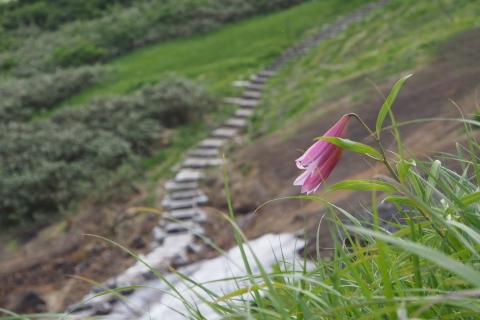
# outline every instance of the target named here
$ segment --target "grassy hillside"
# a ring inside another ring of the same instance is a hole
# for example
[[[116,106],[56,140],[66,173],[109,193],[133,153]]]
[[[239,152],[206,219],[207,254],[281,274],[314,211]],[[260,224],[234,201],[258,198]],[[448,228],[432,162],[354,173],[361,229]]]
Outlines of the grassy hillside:
[[[359,23],[350,26],[347,30],[336,37],[323,42],[308,54],[292,64],[268,84],[270,94],[264,100],[265,108],[257,115],[256,130],[272,131],[280,127],[285,119],[296,119],[309,109],[324,101],[342,96],[347,97],[353,102],[368,99],[364,91],[369,87],[368,80],[376,82],[393,75],[410,72],[416,68],[427,65],[435,59],[438,47],[444,41],[467,30],[480,26],[480,3],[476,1],[410,1],[394,1]],[[471,47],[473,55],[477,49]]]
[[[232,90],[230,83],[234,80],[247,77],[277,56],[286,48],[299,41],[307,30],[330,22],[340,15],[344,14],[369,2],[359,0],[344,2],[329,1],[311,1],[277,13],[265,16],[257,17],[226,27],[218,31],[195,36],[187,39],[181,39],[141,49],[107,64],[117,68],[117,73],[107,81],[67,100],[61,105],[83,104],[96,95],[119,94],[130,92],[144,83],[157,80],[169,72],[175,72],[200,81],[217,94],[224,95]]]

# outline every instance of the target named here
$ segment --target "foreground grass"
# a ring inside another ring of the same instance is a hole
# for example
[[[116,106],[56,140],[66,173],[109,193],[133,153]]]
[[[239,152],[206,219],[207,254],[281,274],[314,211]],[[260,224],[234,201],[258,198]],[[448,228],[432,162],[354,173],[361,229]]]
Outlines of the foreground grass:
[[[257,17],[231,25],[214,32],[194,36],[190,38],[175,40],[141,49],[113,61],[107,65],[113,66],[117,71],[109,80],[67,100],[60,106],[85,104],[93,97],[98,95],[121,94],[132,92],[143,84],[156,81],[167,73],[174,72],[200,81],[208,88],[220,96],[232,92],[231,82],[240,78],[245,78],[281,54],[283,50],[299,41],[309,29],[332,21],[337,17],[364,5],[370,1],[357,0],[340,3],[334,0],[324,1],[311,1],[271,15]]]
[[[261,266],[258,273],[252,273],[250,265],[259,263],[262,257],[247,258],[246,252],[252,250],[235,222],[235,216],[230,206],[230,217],[246,271],[245,276],[236,278],[238,289],[231,292],[213,292],[206,289],[209,283],[199,283],[184,277],[184,283],[190,290],[175,294],[185,308],[176,312],[191,319],[203,319],[197,304],[206,304],[222,318],[239,319],[477,319],[480,314],[480,273],[479,269],[480,225],[480,172],[475,152],[480,146],[472,135],[465,146],[457,145],[457,155],[449,155],[449,159],[459,163],[462,170],[458,173],[451,170],[437,159],[421,161],[410,154],[403,144],[392,113],[392,120],[400,153],[392,153],[394,160],[386,159],[381,145],[380,130],[401,85],[399,81],[381,109],[376,124],[376,133],[371,137],[379,141],[377,151],[350,140],[334,139],[329,141],[348,150],[363,153],[369,157],[373,155],[390,169],[391,176],[383,176],[376,180],[359,180],[343,181],[324,189],[326,193],[336,190],[358,190],[372,193],[372,207],[369,222],[362,222],[348,212],[318,196],[299,196],[305,201],[317,201],[323,204],[331,214],[331,231],[335,244],[333,259],[326,261],[318,254],[312,258],[315,264],[313,268],[298,268],[298,261],[282,261],[281,251],[273,272],[268,271],[272,266]],[[389,221],[382,221],[376,208],[377,200],[393,204],[399,213]],[[196,302],[191,300],[194,290],[205,290],[205,297],[199,297]],[[225,174],[227,200],[230,205],[227,174]],[[348,218],[348,222],[338,219],[340,213]],[[466,123],[465,128],[468,135],[472,132]],[[297,264],[296,271],[290,268]],[[393,227],[393,232],[387,230]]]
[[[322,189],[323,194],[338,190],[354,190],[372,193],[372,209],[367,216],[367,221],[363,221],[319,196],[298,196],[304,201],[316,201],[323,204],[330,215],[321,220],[331,225],[330,230],[334,240],[333,259],[322,259],[317,246],[317,255],[310,257],[313,265],[305,260],[284,261],[282,252],[274,252],[278,258],[274,266],[260,264],[263,258],[257,255],[236,223],[230,200],[227,172],[225,168],[225,189],[229,206],[229,217],[223,216],[232,223],[245,272],[242,276],[206,282],[175,272],[182,283],[173,285],[161,274],[153,270],[158,277],[167,282],[171,289],[165,296],[178,299],[178,305],[169,300],[167,309],[174,305],[178,318],[205,319],[201,311],[208,305],[220,318],[238,319],[478,319],[480,312],[480,253],[480,178],[479,159],[475,154],[480,146],[471,133],[470,124],[479,124],[472,121],[464,121],[468,139],[465,146],[457,145],[457,154],[448,156],[449,160],[458,163],[461,170],[456,173],[437,159],[421,162],[405,148],[399,134],[400,130],[390,109],[404,79],[397,84],[380,110],[371,138],[379,142],[375,150],[358,142],[329,137],[328,141],[346,149],[346,153],[355,151],[376,159],[388,167],[391,175],[379,177],[375,180],[355,180],[343,181]],[[399,153],[390,153],[387,160],[381,141],[380,130],[389,112],[396,134]],[[387,221],[381,219],[376,208],[378,201],[394,204],[398,214]],[[237,284],[235,290],[228,292],[214,291],[223,282],[233,281]],[[340,215],[347,217],[347,221],[338,219]],[[216,249],[227,258],[226,252]],[[445,160],[445,154],[438,158]],[[236,265],[240,261],[230,261]],[[14,316],[7,319],[19,319]]]

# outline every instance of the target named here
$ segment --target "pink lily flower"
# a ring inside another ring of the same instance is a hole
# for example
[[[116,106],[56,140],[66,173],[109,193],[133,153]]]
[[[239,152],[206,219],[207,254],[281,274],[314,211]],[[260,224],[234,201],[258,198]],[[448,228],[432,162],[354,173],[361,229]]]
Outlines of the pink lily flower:
[[[299,169],[307,169],[294,181],[293,185],[302,185],[301,193],[305,193],[309,194],[315,192],[328,177],[331,173],[339,161],[343,152],[343,149],[329,142],[322,140],[318,140],[299,158],[296,160],[296,164]],[[348,127],[350,116],[345,114],[331,129],[326,132],[323,136],[328,137],[336,137],[343,138]]]

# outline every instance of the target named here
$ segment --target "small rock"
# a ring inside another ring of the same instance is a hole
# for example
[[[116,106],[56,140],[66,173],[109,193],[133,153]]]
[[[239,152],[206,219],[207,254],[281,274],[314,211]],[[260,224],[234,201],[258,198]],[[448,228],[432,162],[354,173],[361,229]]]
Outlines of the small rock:
[[[189,243],[187,246],[187,251],[191,253],[196,253],[200,252],[203,248],[203,246],[195,243]]]
[[[180,266],[184,265],[188,263],[188,258],[184,252],[179,252],[173,256],[171,260],[171,264],[174,266]]]
[[[98,304],[96,304],[94,306],[96,316],[97,315],[105,315],[109,314],[112,310],[112,306],[110,303],[106,302]]]
[[[89,319],[94,316],[95,316],[96,311],[95,310],[91,305],[87,304],[82,304],[84,305],[79,306],[79,308],[75,308],[75,306],[72,306],[72,308],[68,307],[66,313],[70,314],[72,319]]]
[[[193,228],[193,233],[196,237],[200,237],[204,235],[205,233],[205,229],[198,225],[195,225]]]
[[[137,249],[144,248],[146,245],[141,236],[137,236],[131,241],[130,246],[133,248]]]
[[[160,227],[156,226],[154,228],[153,226],[152,232],[155,240],[159,242],[163,242],[166,236],[166,234]]]
[[[197,223],[204,223],[208,221],[208,217],[207,216],[204,212],[203,210],[198,210],[196,214],[193,218],[192,220]]]
[[[24,313],[31,313],[44,312],[46,308],[46,304],[44,300],[40,296],[37,292],[30,290],[21,293],[17,295],[12,298],[13,302],[12,306],[8,308],[15,312]]]

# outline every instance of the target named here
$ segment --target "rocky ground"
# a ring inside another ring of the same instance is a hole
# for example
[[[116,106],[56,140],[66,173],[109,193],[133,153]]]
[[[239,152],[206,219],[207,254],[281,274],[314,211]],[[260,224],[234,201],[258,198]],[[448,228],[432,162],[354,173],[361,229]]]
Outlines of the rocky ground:
[[[140,189],[132,198],[118,200],[110,208],[86,202],[78,215],[25,238],[15,250],[6,246],[0,248],[0,306],[16,311],[63,311],[66,306],[81,299],[90,289],[92,285],[79,277],[102,282],[136,262],[119,248],[105,241],[84,234],[97,234],[113,240],[138,253],[149,252],[148,244],[152,239],[151,230],[159,218],[152,214],[129,214],[125,209],[144,204],[144,194]],[[297,195],[300,189],[291,184],[300,173],[293,161],[312,143],[312,139],[321,135],[343,115],[354,109],[372,128],[383,99],[372,87],[368,101],[352,105],[348,97],[324,103],[311,110],[302,120],[277,133],[256,138],[226,149],[226,156],[230,162],[227,167],[234,210],[240,215],[240,226],[251,239],[269,232],[291,232],[308,229],[310,238],[314,236],[324,210],[319,203],[292,199],[273,201],[254,213],[258,206],[272,199]],[[407,80],[393,108],[398,122],[428,117],[460,117],[459,112],[448,99],[454,100],[468,119],[478,104],[475,91],[480,83],[480,67],[478,63],[480,43],[478,28],[443,46],[438,59],[420,70],[412,70],[414,76]],[[433,122],[404,126],[400,132],[407,147],[421,159],[440,151],[455,154],[455,141],[462,143],[465,139],[460,123],[449,122]],[[226,221],[220,217],[219,212],[226,212],[226,207],[222,168],[209,170],[202,187],[210,196],[209,223],[205,225],[206,234],[226,249],[234,243]],[[370,178],[379,173],[385,173],[382,167],[357,154],[345,152],[341,162],[328,180],[330,184],[343,179]],[[370,195],[350,192],[335,192],[325,197],[347,209],[371,205]],[[346,138],[369,144],[373,144],[358,123],[352,121]],[[399,76],[377,82],[382,92],[387,94]],[[328,231],[321,229],[322,247],[329,248]],[[207,258],[215,255],[214,250],[205,250],[195,258]],[[391,134],[386,131],[384,145],[393,147]],[[6,235],[0,235],[1,243],[7,243]]]

